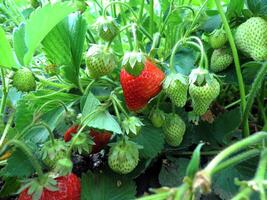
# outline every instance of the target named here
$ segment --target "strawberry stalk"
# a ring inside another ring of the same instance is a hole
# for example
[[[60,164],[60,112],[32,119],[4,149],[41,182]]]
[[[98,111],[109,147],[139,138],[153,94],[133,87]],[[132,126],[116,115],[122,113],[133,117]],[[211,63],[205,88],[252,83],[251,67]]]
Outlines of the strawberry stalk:
[[[238,53],[235,43],[229,24],[225,15],[223,9],[221,5],[221,1],[219,0],[215,0],[216,5],[219,13],[221,17],[226,33],[231,47],[233,56],[234,58],[235,67],[238,81],[240,94],[241,102],[242,114],[243,116],[246,108],[247,101],[246,103],[246,97],[244,83],[242,74],[241,69]],[[250,133],[249,132],[249,128],[248,121],[247,119],[242,123],[243,127],[243,137],[248,137]]]
[[[1,116],[4,112],[7,98],[8,92],[8,84],[6,83],[5,76],[5,72],[3,68],[0,69],[1,70],[1,74],[2,86],[2,96],[0,110],[0,111]]]
[[[267,133],[265,132],[260,132],[256,134],[242,140],[228,147],[222,151],[201,171],[196,174],[193,184],[194,191],[195,190],[201,189],[203,193],[208,193],[210,190],[212,176],[215,174],[216,170],[217,167],[227,158],[243,149],[248,148],[248,146],[253,145],[254,145],[261,142],[265,139],[267,138]],[[235,160],[235,162],[239,162],[239,160]],[[243,159],[241,156],[239,159]]]
[[[123,6],[129,9],[132,14],[137,21],[138,19],[138,17],[132,8],[127,4],[123,2],[117,1],[112,1],[114,2],[110,2],[109,5],[108,3],[104,9],[103,14],[104,17],[106,17],[107,15],[108,10],[107,12],[108,7],[110,7],[112,5],[118,4]]]

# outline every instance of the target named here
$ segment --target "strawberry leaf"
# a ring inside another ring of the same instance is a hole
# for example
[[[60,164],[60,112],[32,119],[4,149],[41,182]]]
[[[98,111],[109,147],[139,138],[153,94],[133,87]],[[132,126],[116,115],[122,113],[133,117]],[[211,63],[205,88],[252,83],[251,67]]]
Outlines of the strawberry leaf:
[[[146,121],[143,123],[146,125],[141,128],[141,133],[136,137],[131,139],[139,145],[144,147],[143,148],[139,150],[140,154],[140,157],[145,158],[153,158],[157,156],[162,150],[164,146],[164,139],[161,128],[160,130],[154,127],[149,123]]]
[[[13,54],[12,49],[6,37],[4,30],[0,27],[0,58],[3,58],[1,59],[0,60],[0,67],[10,68],[14,67],[18,67],[17,66],[14,55]]]
[[[118,123],[112,115],[107,111],[102,111],[95,114],[88,118],[85,122],[89,127],[106,130],[112,132],[114,132],[120,134],[122,133],[121,129]],[[100,103],[98,99],[91,93],[89,93],[87,97],[86,101],[83,108],[82,109],[82,113],[83,119],[98,108],[100,105]]]
[[[24,55],[25,55],[27,51],[27,47],[25,43],[25,23],[22,23],[18,26],[20,27],[15,28],[13,34],[13,44],[16,55],[18,60],[23,67],[24,64]]]
[[[79,70],[81,62],[87,26],[86,22],[82,15],[76,14],[71,14],[49,32],[42,42],[47,57],[48,57],[49,61],[58,66],[62,66],[62,73],[63,77],[68,81],[73,83],[78,87],[78,82]]]
[[[27,65],[29,64],[33,56],[34,52],[41,42],[45,37],[53,28],[54,27],[70,13],[75,11],[75,8],[73,7],[67,2],[62,3],[60,2],[61,3],[49,4],[48,4],[42,7],[37,8],[31,15],[29,19],[26,21],[25,30],[25,43],[27,47],[28,50],[24,57],[24,64]],[[38,27],[38,30],[35,28]]]
[[[117,175],[109,171],[107,174],[107,170],[105,170],[105,173],[93,173],[89,171],[85,174],[82,175],[82,190],[81,199],[86,200],[96,199],[99,200],[116,200],[135,199],[135,195],[136,191],[135,185],[132,179],[128,179],[124,177],[120,176]]]
[[[12,154],[10,158],[7,160],[7,164],[1,171],[0,175],[6,177],[17,177],[22,178],[30,176],[34,171],[34,170],[27,157],[23,152],[17,149],[12,153]],[[31,147],[35,146],[33,145],[35,144],[31,144]]]

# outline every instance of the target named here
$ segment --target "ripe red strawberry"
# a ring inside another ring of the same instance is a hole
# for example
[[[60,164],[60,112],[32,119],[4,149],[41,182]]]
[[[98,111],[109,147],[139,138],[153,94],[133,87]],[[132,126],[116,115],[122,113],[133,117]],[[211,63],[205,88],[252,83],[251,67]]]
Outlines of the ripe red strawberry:
[[[91,129],[89,134],[90,134],[91,138],[92,137],[95,144],[94,144],[92,149],[92,153],[97,153],[103,149],[108,143],[110,139],[112,134],[106,131],[101,132],[93,129]],[[71,140],[72,136],[72,134],[76,134],[79,126],[77,125],[71,127],[65,132],[64,137],[65,142],[67,142]]]
[[[41,195],[40,200],[80,200],[81,186],[79,178],[74,174],[72,173],[66,176],[62,176],[55,179],[57,182],[57,186],[58,190],[54,191],[48,188],[44,187],[44,188]],[[28,193],[28,188],[27,188],[20,193],[18,200],[31,200],[34,198],[29,194]]]
[[[122,87],[126,103],[127,106],[129,110],[133,111],[137,111],[142,109],[143,108],[148,104],[149,100],[155,96],[161,91],[162,87],[162,81],[164,80],[165,76],[163,72],[158,68],[157,68],[155,64],[148,60],[145,61],[145,62],[143,71],[137,76],[134,76],[130,74],[123,68],[121,71],[120,76],[120,80]]]
[[[99,132],[95,130],[91,129],[90,134],[93,139],[93,140],[95,144],[93,146],[92,153],[97,153],[103,149],[108,143],[111,137],[111,134],[110,133],[105,131],[106,132]]]
[[[72,136],[72,134],[76,134],[78,130],[79,126],[77,125],[73,125],[75,126],[72,126],[65,132],[64,137],[64,141],[67,142],[71,140]]]

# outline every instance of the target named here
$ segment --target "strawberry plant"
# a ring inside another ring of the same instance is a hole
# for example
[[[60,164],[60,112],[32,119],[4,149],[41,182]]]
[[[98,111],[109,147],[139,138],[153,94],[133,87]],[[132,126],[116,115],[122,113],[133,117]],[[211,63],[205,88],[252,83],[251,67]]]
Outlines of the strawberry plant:
[[[0,0],[0,159],[0,199],[40,200],[129,200],[133,199],[146,200],[187,200],[204,199],[225,200],[258,199],[263,200],[267,198],[267,151],[266,147],[267,129],[267,6],[266,0],[185,0],[181,1],[143,0],[113,1],[83,0]]]

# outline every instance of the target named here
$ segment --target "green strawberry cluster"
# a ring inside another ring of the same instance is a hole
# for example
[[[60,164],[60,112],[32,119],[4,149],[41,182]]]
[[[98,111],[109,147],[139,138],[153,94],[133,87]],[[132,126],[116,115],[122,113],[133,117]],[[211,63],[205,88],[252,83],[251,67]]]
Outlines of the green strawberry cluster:
[[[184,122],[179,115],[171,113],[172,114],[166,114],[165,118],[165,122],[163,125],[163,132],[165,137],[165,141],[171,146],[176,147],[180,145],[183,139],[184,134],[186,129],[186,126]]]
[[[108,164],[111,169],[115,172],[121,174],[127,174],[133,171],[138,164],[139,158],[139,146],[133,142],[129,141],[125,141],[124,139],[114,144],[113,145],[110,150],[108,158]]]
[[[212,54],[211,59],[210,67],[213,72],[220,72],[224,70],[229,67],[232,63],[233,62],[233,58],[232,54],[230,50],[226,48],[221,48],[219,49],[215,49]]]
[[[259,17],[252,17],[238,27],[236,31],[235,37],[235,41],[238,48],[240,50],[246,55],[250,56],[252,58],[256,61],[262,61],[267,59],[267,23],[263,18]]]

